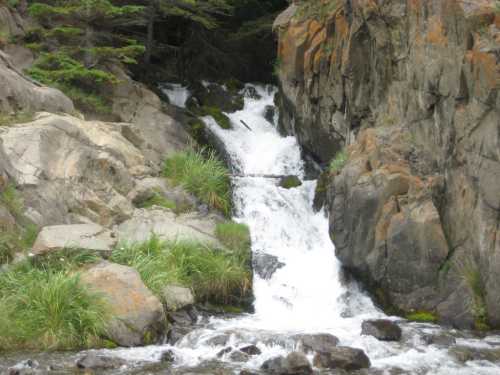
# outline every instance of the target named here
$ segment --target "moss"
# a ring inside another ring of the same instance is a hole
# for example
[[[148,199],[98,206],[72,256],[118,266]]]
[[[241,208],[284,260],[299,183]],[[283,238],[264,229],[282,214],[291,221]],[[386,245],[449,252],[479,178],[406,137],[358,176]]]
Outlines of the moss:
[[[421,322],[436,323],[438,320],[438,318],[434,313],[426,311],[420,311],[416,312],[410,313],[406,315],[406,319],[410,320],[411,321]]]
[[[225,87],[229,90],[228,91],[236,93],[243,89],[245,87],[243,83],[242,82],[235,78],[228,78],[224,83]]]
[[[335,174],[339,172],[344,167],[348,160],[348,155],[346,151],[342,150],[337,153],[334,158],[330,163],[329,165],[329,169],[330,173]]]
[[[30,122],[34,120],[34,113],[32,112],[20,111],[10,114],[6,114],[0,113],[0,126],[10,126],[16,124],[20,124]]]
[[[223,113],[219,108],[213,107],[204,106],[200,109],[204,116],[205,115],[211,116],[222,129],[231,129],[232,127],[229,117]]]
[[[297,187],[302,185],[302,183],[300,179],[296,176],[292,175],[291,176],[287,176],[282,178],[280,181],[280,185],[282,188],[289,189]]]
[[[154,193],[150,198],[145,201],[140,203],[137,208],[152,208],[153,206],[157,206],[173,210],[175,210],[176,206],[175,202],[164,197],[159,193]]]

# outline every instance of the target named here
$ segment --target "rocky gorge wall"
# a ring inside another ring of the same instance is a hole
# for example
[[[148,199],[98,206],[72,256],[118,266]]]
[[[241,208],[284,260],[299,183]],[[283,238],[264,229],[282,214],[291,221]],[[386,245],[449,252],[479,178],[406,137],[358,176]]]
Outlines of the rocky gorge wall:
[[[280,84],[281,127],[283,131],[297,136],[305,152],[325,166],[345,146],[348,160],[343,167],[327,169],[318,190],[325,196],[330,215],[330,229],[337,256],[348,270],[358,278],[389,311],[404,314],[424,311],[433,313],[443,322],[462,327],[488,328],[500,326],[500,99],[498,92],[500,81],[500,9],[496,1],[434,0],[320,0],[314,1],[296,1],[276,19],[274,27],[279,39],[277,68]]]

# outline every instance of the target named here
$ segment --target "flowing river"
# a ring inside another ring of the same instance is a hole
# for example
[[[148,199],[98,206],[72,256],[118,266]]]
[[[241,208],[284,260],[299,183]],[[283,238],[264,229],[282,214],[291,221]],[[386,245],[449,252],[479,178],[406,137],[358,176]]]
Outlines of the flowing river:
[[[191,372],[210,364],[211,368],[224,368],[237,373],[244,369],[257,372],[264,361],[278,355],[285,355],[295,350],[293,335],[307,333],[329,333],[338,337],[341,345],[364,349],[371,361],[370,374],[500,374],[498,364],[485,360],[458,361],[449,351],[455,347],[483,350],[500,349],[500,336],[490,336],[479,339],[471,334],[442,328],[429,324],[410,323],[395,317],[387,317],[399,321],[403,331],[401,342],[385,342],[361,334],[361,325],[364,319],[387,318],[354,283],[343,282],[341,268],[328,233],[328,219],[323,212],[315,213],[312,206],[316,181],[304,181],[301,186],[290,189],[281,188],[273,175],[295,175],[304,180],[305,168],[299,145],[294,137],[280,137],[275,123],[268,122],[263,114],[273,104],[276,89],[271,86],[251,86],[246,89],[255,90],[258,95],[246,96],[244,109],[229,115],[234,129],[223,130],[210,118],[204,118],[208,126],[224,145],[230,159],[234,173],[235,220],[247,224],[251,231],[254,258],[270,255],[277,258],[281,265],[268,280],[254,274],[255,313],[231,318],[212,318],[200,328],[187,335],[174,346],[160,345],[141,348],[107,350],[102,352],[132,361],[157,363],[163,351],[170,349],[175,355],[174,368],[178,373]],[[262,354],[253,356],[246,362],[237,362],[228,350],[224,355],[217,355],[225,348],[239,348],[251,344],[256,345]],[[446,346],[428,345],[423,336],[432,335],[452,335],[457,339],[455,344]],[[244,127],[241,120],[251,128]],[[175,96],[175,90],[169,94]]]

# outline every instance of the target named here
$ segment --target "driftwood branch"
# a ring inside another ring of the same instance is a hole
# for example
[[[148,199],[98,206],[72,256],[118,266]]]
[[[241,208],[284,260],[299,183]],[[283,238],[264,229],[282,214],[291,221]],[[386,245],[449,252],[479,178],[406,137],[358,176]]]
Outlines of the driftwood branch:
[[[252,131],[252,129],[242,120],[239,121],[250,131]]]

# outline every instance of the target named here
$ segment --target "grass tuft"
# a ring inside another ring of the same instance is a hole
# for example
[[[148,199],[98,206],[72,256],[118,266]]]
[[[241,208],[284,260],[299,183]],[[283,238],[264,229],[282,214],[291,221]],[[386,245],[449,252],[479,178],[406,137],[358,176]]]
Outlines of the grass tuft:
[[[24,209],[24,205],[22,200],[19,194],[14,185],[8,184],[3,190],[0,194],[0,201],[9,211],[14,217],[19,218],[21,217]]]
[[[80,282],[78,274],[70,273],[66,271],[59,271],[40,269],[25,262],[0,275],[0,349],[5,350],[21,349],[54,350],[87,348],[100,343],[100,337],[104,332],[105,324],[108,318],[108,310],[101,296],[88,291]]]
[[[246,261],[237,250],[228,252],[213,248],[197,242],[187,241],[162,241],[154,234],[149,241],[137,244],[123,244],[114,251],[111,257],[112,261],[135,268],[140,274],[143,281],[156,295],[162,298],[162,289],[167,285],[173,283],[183,285],[192,289],[198,302],[209,302],[217,304],[236,304],[247,295],[251,287],[251,272]]]
[[[193,194],[204,203],[213,208],[218,209],[226,215],[229,215],[231,208],[230,185],[229,172],[223,162],[218,159],[213,151],[201,151],[197,152],[190,150],[177,153],[165,161],[163,173],[165,177],[169,178],[174,185],[181,185],[189,192]]]
[[[237,223],[233,221],[227,221],[222,223],[218,223],[216,226],[215,234],[217,238],[223,245],[232,250],[245,251],[249,252],[251,245],[250,231],[247,225],[241,223]]]
[[[338,172],[344,167],[348,160],[348,156],[346,151],[342,150],[337,153],[332,161],[330,162],[329,167],[329,171],[334,174]]]

